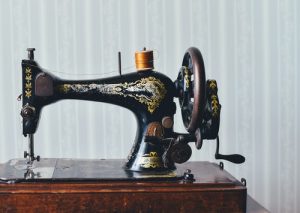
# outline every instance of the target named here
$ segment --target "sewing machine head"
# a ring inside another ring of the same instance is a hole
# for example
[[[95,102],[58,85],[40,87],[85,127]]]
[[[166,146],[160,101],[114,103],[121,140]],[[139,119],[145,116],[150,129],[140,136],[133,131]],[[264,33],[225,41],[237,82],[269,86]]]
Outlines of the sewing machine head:
[[[23,134],[29,138],[29,152],[25,152],[24,157],[30,161],[39,160],[39,156],[34,156],[33,135],[36,132],[42,108],[47,105],[63,99],[75,99],[110,103],[127,108],[135,114],[138,123],[138,127],[135,141],[125,166],[125,170],[143,172],[170,171],[175,169],[175,163],[182,163],[187,161],[193,153],[188,142],[195,142],[197,149],[201,148],[204,139],[217,139],[217,149],[215,157],[219,159],[224,159],[236,163],[243,163],[245,159],[242,155],[222,155],[218,154],[219,144],[218,134],[219,128],[221,106],[219,102],[217,84],[215,80],[206,80],[203,60],[200,51],[193,47],[187,50],[183,58],[182,66],[179,72],[178,77],[174,82],[166,76],[153,70],[153,52],[144,50],[136,53],[136,62],[137,72],[101,79],[85,80],[67,80],[61,79],[42,69],[34,60],[33,49],[28,49],[29,59],[22,61],[23,95],[23,106],[21,112],[23,119]],[[187,133],[178,133],[173,131],[174,117],[176,106],[174,99],[179,99],[182,117]]]

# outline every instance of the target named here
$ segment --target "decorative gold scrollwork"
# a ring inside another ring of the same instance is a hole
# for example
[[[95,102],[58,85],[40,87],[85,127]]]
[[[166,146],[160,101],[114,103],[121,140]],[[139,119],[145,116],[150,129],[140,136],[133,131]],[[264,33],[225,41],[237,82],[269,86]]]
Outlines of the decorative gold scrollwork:
[[[183,66],[184,70],[184,77],[186,85],[187,90],[190,86],[190,80],[189,71],[187,67],[185,66]]]
[[[25,70],[26,75],[27,74],[31,74],[31,68],[30,67],[26,67]]]
[[[164,98],[167,92],[164,84],[158,79],[152,76],[146,78],[142,78],[134,82],[127,82],[116,84],[97,84],[93,83],[89,84],[64,84],[58,86],[58,90],[65,94],[70,93],[68,92],[84,93],[92,91],[96,91],[100,94],[113,95],[119,95],[125,97],[131,97],[141,103],[146,105],[149,112],[152,113],[158,108],[161,102]]]
[[[25,90],[25,97],[30,98],[32,95],[32,91],[30,90]]]
[[[215,89],[217,86],[216,81],[214,80],[210,80],[210,82],[209,86],[211,89]]]
[[[157,152],[151,152],[148,154],[144,154],[143,156],[139,157],[139,161],[138,163],[141,167],[146,168],[161,168],[163,167],[162,160],[158,155]]]
[[[219,107],[219,103],[216,95],[212,95],[211,98],[212,111],[212,115],[215,117],[216,116],[218,116]]]
[[[30,83],[25,83],[25,88],[27,89],[31,89],[32,87],[31,81]]]
[[[32,71],[30,67],[26,67],[25,70],[25,81],[26,79],[25,86],[25,96],[26,98],[30,98],[32,95]]]

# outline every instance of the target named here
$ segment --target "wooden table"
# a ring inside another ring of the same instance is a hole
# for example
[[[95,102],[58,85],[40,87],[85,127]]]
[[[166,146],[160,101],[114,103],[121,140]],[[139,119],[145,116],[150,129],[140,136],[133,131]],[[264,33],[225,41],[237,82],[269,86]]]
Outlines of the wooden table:
[[[85,160],[63,159],[43,159],[31,168],[30,172],[21,164],[25,162],[16,160],[0,165],[0,176],[2,180],[0,187],[0,212],[242,212],[246,212],[247,189],[243,184],[217,165],[209,162],[190,162],[177,166],[176,177],[171,176],[163,178],[148,175],[144,177],[124,171],[122,167],[124,160]],[[254,200],[248,197],[247,212],[254,212],[265,211]],[[195,179],[193,182],[185,181],[180,177],[189,168]]]

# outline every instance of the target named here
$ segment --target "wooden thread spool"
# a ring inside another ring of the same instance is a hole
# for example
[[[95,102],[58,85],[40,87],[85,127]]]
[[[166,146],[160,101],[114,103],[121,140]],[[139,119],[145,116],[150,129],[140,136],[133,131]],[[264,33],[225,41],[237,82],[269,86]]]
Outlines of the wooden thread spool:
[[[154,69],[153,56],[153,51],[151,50],[146,50],[144,47],[144,50],[139,52],[135,52],[135,59],[136,67],[137,71],[144,71]]]

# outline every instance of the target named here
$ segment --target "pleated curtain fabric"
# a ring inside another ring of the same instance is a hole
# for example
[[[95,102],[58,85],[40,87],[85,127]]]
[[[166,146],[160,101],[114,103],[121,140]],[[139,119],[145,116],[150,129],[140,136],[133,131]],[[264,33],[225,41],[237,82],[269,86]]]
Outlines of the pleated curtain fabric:
[[[299,130],[300,112],[300,97],[299,93],[300,71],[300,1],[296,0],[258,0],[250,1],[228,0],[200,1],[196,0],[184,1],[175,0],[161,1],[156,0],[130,1],[125,0],[87,1],[56,0],[42,1],[35,0],[19,1],[0,0],[0,158],[2,163],[14,158],[20,158],[27,145],[22,133],[20,112],[21,104],[16,98],[21,92],[21,60],[27,58],[26,47],[36,47],[35,58],[42,67],[65,79],[90,79],[118,75],[117,51],[122,51],[123,73],[135,72],[134,65],[134,52],[146,47],[155,51],[155,69],[175,80],[185,51],[190,46],[198,47],[202,52],[206,69],[207,78],[217,80],[219,88],[219,96],[222,107],[220,134],[221,144],[220,151],[225,154],[238,153],[245,155],[247,161],[242,165],[235,165],[225,162],[225,169],[239,179],[243,177],[247,179],[248,193],[272,212],[300,212],[300,206]],[[134,116],[130,111],[116,106],[102,103],[64,100],[44,108],[36,135],[35,150],[41,157],[70,158],[126,158],[133,143],[137,126]],[[193,147],[192,160],[201,160],[217,162],[214,158],[215,143],[207,140],[200,152]],[[179,107],[175,119],[175,131],[184,132]]]

